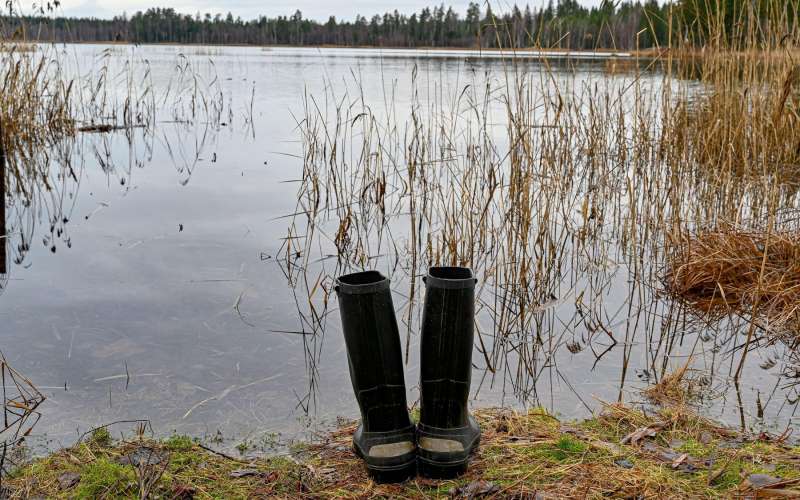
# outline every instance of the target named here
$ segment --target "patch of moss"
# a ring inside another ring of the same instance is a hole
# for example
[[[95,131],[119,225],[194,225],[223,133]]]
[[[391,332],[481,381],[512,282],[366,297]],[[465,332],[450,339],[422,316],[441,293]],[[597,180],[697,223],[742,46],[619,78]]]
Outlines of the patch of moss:
[[[113,443],[113,439],[110,433],[107,428],[103,427],[94,430],[91,434],[88,441],[92,444],[102,448],[109,447]]]
[[[704,444],[699,441],[692,438],[689,438],[680,446],[675,450],[681,453],[686,453],[697,458],[704,458],[713,455],[715,448],[714,446],[708,444]]]
[[[82,499],[94,499],[104,497],[124,497],[131,493],[131,485],[136,481],[132,468],[123,466],[112,462],[104,458],[100,458],[84,466],[80,471],[80,481],[75,492],[75,498]]]
[[[175,452],[182,452],[190,450],[194,445],[195,443],[193,439],[187,436],[183,435],[173,435],[164,442],[165,447],[170,451]]]

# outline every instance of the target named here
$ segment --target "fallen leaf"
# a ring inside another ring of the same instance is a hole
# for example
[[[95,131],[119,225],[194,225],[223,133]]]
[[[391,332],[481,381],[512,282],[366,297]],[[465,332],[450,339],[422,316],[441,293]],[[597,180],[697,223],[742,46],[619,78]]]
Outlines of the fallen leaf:
[[[63,474],[58,478],[59,486],[61,490],[67,490],[72,488],[79,483],[81,478],[80,474],[72,472],[68,472]]]
[[[616,444],[604,441],[596,440],[590,441],[590,445],[596,448],[607,451],[615,455],[624,455],[625,451],[623,448]]]
[[[499,487],[490,482],[483,480],[479,480],[473,482],[466,486],[454,489],[450,491],[451,497],[458,498],[472,499],[496,493],[499,491]]]
[[[167,458],[165,454],[151,448],[141,447],[128,454],[119,458],[118,463],[122,465],[131,465],[138,468],[140,465],[151,466],[162,464]]]
[[[658,422],[646,427],[640,428],[625,436],[621,442],[621,444],[630,444],[634,446],[647,437],[655,437],[659,431],[663,430],[668,425],[663,422]]]
[[[765,474],[750,474],[746,479],[743,484],[750,488],[757,489],[775,485],[776,484],[781,482],[781,479]]]
[[[689,454],[685,453],[678,457],[673,460],[672,467],[674,469],[676,469],[686,462],[686,461],[689,457]]]
[[[194,487],[186,485],[178,485],[173,487],[172,496],[173,500],[191,500],[196,496],[197,491]]]
[[[716,481],[716,480],[720,478],[727,468],[726,466],[723,466],[710,474],[708,478],[708,483],[709,485],[713,485]]]

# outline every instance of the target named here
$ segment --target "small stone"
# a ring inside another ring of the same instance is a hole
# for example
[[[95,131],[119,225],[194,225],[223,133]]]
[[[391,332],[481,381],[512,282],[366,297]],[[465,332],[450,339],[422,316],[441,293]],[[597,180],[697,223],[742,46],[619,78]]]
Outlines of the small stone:
[[[630,461],[625,459],[619,459],[614,462],[617,466],[627,469],[631,469],[634,468],[634,464]]]
[[[776,484],[781,482],[781,479],[765,474],[752,474],[747,477],[746,481],[747,485],[754,489],[759,489],[768,487]]]

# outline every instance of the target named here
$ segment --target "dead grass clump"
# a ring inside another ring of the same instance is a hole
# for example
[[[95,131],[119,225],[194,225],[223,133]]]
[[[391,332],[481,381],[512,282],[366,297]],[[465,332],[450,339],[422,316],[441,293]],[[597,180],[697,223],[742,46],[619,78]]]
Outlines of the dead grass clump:
[[[738,315],[756,322],[770,332],[800,334],[800,232],[762,232],[724,229],[702,233],[696,236],[682,236],[673,242],[676,248],[671,261],[666,285],[673,295],[713,320],[728,315]]]
[[[648,387],[642,392],[645,397],[654,404],[663,405],[685,405],[698,397],[698,389],[696,381],[692,379],[689,367],[689,363],[687,363],[675,371],[665,375],[655,384]]]

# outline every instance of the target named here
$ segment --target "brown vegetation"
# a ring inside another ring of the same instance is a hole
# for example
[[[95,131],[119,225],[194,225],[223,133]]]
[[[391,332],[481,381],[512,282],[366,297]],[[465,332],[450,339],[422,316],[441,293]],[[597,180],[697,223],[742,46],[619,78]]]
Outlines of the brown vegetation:
[[[733,314],[753,319],[763,328],[770,331],[800,335],[800,232],[758,232],[727,228],[721,230],[704,232],[692,237],[680,237],[675,243],[676,251],[671,262],[667,285],[674,295],[710,318],[714,319]]]

